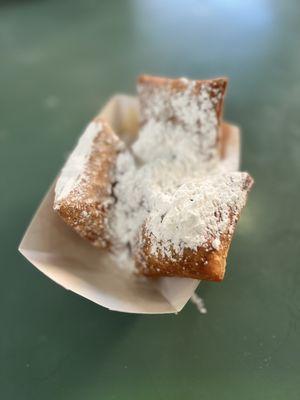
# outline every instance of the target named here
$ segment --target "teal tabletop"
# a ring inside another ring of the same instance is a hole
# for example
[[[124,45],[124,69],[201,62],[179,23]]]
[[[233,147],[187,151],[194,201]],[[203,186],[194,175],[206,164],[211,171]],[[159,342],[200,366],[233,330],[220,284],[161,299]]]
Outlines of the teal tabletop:
[[[86,0],[1,0],[0,5],[0,223],[1,250],[0,311],[0,398],[6,400],[182,399],[223,400],[298,400],[300,396],[300,291],[300,225],[298,213],[300,192],[300,5],[298,1],[260,0],[244,1],[148,0],[108,1]],[[188,304],[179,315],[160,315],[146,316],[112,312],[60,287],[39,272],[17,252],[18,244],[34,212],[83,128],[110,96],[117,92],[134,93],[136,76],[141,73],[196,78],[206,78],[223,75],[230,78],[224,117],[242,127],[242,169],[250,172],[256,182],[239,224],[230,252],[226,277],[222,283],[201,283],[198,292],[205,300],[209,313],[201,315],[193,304]]]

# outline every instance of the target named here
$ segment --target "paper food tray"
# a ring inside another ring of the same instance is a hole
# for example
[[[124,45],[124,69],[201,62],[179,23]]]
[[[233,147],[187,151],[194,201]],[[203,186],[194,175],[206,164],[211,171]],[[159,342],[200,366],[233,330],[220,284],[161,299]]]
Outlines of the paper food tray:
[[[151,314],[176,313],[180,311],[188,301],[199,284],[199,280],[180,278],[139,279],[117,268],[108,255],[80,237],[58,217],[52,208],[54,196],[54,183],[49,190],[35,214],[19,246],[19,250],[31,263],[48,277],[62,286],[108,309],[122,312]],[[125,95],[115,95],[98,114],[106,118],[116,133],[126,141],[130,142],[135,138],[138,132],[138,125],[139,115],[137,98]],[[240,153],[240,136],[239,129],[235,126],[223,123],[221,130],[221,156],[228,170],[238,170]]]

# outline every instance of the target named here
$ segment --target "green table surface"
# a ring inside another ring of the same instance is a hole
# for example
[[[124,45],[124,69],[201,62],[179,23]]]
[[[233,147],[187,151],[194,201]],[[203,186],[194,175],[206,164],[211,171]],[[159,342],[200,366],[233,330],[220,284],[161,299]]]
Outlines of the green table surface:
[[[68,399],[222,399],[256,399],[300,399],[299,289],[300,279],[299,211],[300,189],[300,4],[296,1],[254,0],[250,1],[142,0],[120,1],[72,0],[26,1],[0,1],[0,233],[1,237],[0,322],[0,399]],[[225,118],[239,124],[243,129],[242,169],[250,171],[256,183],[239,225],[229,256],[226,278],[222,284],[202,283],[198,291],[205,299],[209,314],[201,316],[191,303],[178,315],[144,316],[111,312],[59,287],[31,266],[17,251],[18,243],[35,210],[83,127],[112,94],[117,92],[134,93],[136,75],[143,72],[165,75],[205,78],[221,75],[229,76],[230,82],[226,103]]]

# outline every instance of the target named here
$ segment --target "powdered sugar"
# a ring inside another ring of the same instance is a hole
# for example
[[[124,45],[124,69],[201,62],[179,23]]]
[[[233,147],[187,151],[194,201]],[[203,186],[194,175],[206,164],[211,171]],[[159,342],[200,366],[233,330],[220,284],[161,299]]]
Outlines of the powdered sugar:
[[[148,235],[153,238],[151,250],[154,254],[158,252],[164,253],[166,257],[171,257],[170,246],[179,255],[185,247],[193,249],[209,241],[214,249],[220,248],[220,235],[229,228],[232,214],[244,205],[246,194],[242,194],[242,188],[246,175],[239,173],[224,174],[221,170],[218,148],[218,132],[219,126],[215,102],[221,101],[221,92],[204,84],[195,93],[195,82],[181,79],[184,88],[172,93],[165,87],[151,88],[151,92],[143,86],[139,88],[141,103],[141,113],[142,125],[138,140],[133,144],[132,149],[122,153],[117,157],[115,195],[117,201],[111,213],[110,224],[112,234],[115,238],[116,246],[124,263],[124,254],[129,254],[135,246],[143,224]],[[210,95],[212,89],[215,96]]]
[[[223,235],[228,233],[228,228],[234,223],[236,218],[245,204],[247,192],[243,189],[248,173],[232,172],[227,174],[217,173],[195,180],[189,180],[181,185],[170,197],[170,201],[167,208],[158,207],[152,210],[146,221],[146,232],[148,236],[152,238],[151,245],[151,250],[152,254],[163,253],[166,257],[171,258],[174,251],[180,256],[185,248],[196,250],[198,246],[205,246],[209,249],[212,247],[218,250],[221,244],[221,239]]]
[[[207,314],[207,310],[205,306],[205,304],[202,298],[195,293],[191,296],[190,301],[196,306],[200,314]]]
[[[196,81],[180,80],[183,86],[176,90],[172,89],[168,84],[156,87],[141,85],[139,90],[141,105],[141,119],[144,123],[140,133],[139,141],[133,146],[134,150],[145,162],[149,161],[149,157],[156,158],[158,154],[167,151],[173,156],[182,155],[182,158],[187,158],[196,153],[198,161],[209,160],[218,157],[217,140],[218,142],[218,116],[216,110],[216,104],[221,102],[223,94],[221,89],[211,87],[210,83],[202,83],[201,87],[196,87]],[[181,147],[181,151],[177,152],[179,147]],[[189,150],[193,147],[193,151]]]
[[[220,239],[216,237],[212,242],[211,245],[214,249],[219,250],[221,243]]]
[[[68,159],[64,167],[56,184],[55,191],[55,202],[59,202],[68,196],[72,189],[74,189],[79,178],[82,174],[88,161],[91,150],[95,139],[97,134],[102,130],[102,123],[99,121],[92,121],[87,127],[84,133],[80,138],[76,147]]]

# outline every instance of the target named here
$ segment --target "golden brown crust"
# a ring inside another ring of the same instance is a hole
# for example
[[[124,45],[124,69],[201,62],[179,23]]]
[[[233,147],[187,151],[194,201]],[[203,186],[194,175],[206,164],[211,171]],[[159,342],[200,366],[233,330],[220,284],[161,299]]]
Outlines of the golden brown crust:
[[[148,233],[145,224],[141,230],[135,250],[135,264],[139,274],[151,277],[186,277],[201,280],[218,281],[222,281],[225,274],[227,254],[230,246],[235,228],[240,216],[241,210],[235,210],[235,212],[231,212],[229,218],[226,231],[221,233],[220,240],[220,245],[217,249],[213,247],[213,238],[208,238],[204,245],[198,246],[195,250],[186,247],[180,255],[175,252],[172,245],[169,246],[167,256],[160,250],[154,254],[151,250],[152,242],[156,240],[152,235]],[[253,184],[253,178],[248,174],[241,189],[246,192],[249,192]]]
[[[94,245],[104,248],[109,248],[110,244],[110,240],[107,223],[107,217],[108,211],[114,201],[112,194],[112,185],[114,181],[114,174],[116,159],[117,155],[122,147],[122,143],[104,119],[97,118],[93,122],[99,125],[99,131],[96,135],[93,141],[93,145],[89,153],[87,162],[84,169],[71,190],[67,196],[60,199],[56,199],[54,203],[54,209],[66,223],[74,229],[79,235],[88,240]]]
[[[142,125],[144,122],[143,109],[148,108],[149,100],[154,89],[161,89],[169,91],[170,96],[186,91],[189,83],[194,82],[192,93],[192,95],[197,96],[205,85],[210,97],[213,101],[219,123],[222,116],[224,100],[228,79],[224,77],[206,80],[198,80],[192,81],[185,78],[178,78],[174,79],[147,75],[139,75],[137,83],[139,91],[139,96],[141,104],[141,113]]]
[[[109,210],[114,201],[112,190],[116,159],[122,147],[122,143],[109,126],[105,120],[98,118],[94,121],[100,123],[102,127],[96,136],[83,173],[78,180],[77,183],[66,197],[55,201],[54,208],[63,220],[81,236],[96,246],[109,249],[112,241],[109,232],[107,219]],[[168,257],[160,252],[153,254],[151,250],[152,237],[146,229],[141,230],[139,241],[134,251],[135,262],[139,274],[151,277],[186,277],[202,280],[219,281],[223,280],[226,266],[226,259],[234,231],[239,215],[233,218],[226,232],[222,231],[220,237],[220,244],[217,249],[212,246],[212,238],[208,239],[205,244],[194,249],[184,248],[181,254],[176,253],[170,244]],[[192,82],[192,89],[188,94],[197,97],[204,86],[212,102],[216,117],[215,121],[220,125],[224,98],[227,82],[226,78],[207,80],[190,81],[185,79],[173,79],[143,75],[138,78],[141,119],[142,125],[147,123],[153,103],[148,104],[154,90],[162,88],[167,95],[167,99],[187,90],[188,85]],[[176,124],[184,123],[174,112],[171,105],[166,113],[169,122]],[[249,190],[252,184],[252,180],[250,176],[243,189]],[[159,121],[160,115],[155,117]],[[217,144],[217,138],[213,145]]]
[[[172,257],[163,257],[160,253],[159,256],[151,254],[151,238],[144,235],[142,248],[136,253],[136,266],[140,274],[151,277],[186,277],[201,280],[220,281],[224,278],[226,263],[226,258],[232,237],[230,234],[224,235],[221,240],[221,245],[219,250],[213,249],[209,242],[205,248],[200,246],[195,250],[185,248],[182,255],[180,257],[172,250]]]

